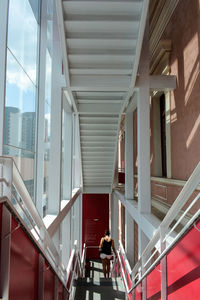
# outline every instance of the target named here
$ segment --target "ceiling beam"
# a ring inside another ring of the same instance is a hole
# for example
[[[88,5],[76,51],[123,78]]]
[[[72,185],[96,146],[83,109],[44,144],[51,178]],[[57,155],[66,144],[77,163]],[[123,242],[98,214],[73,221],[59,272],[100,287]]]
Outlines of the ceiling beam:
[[[174,90],[176,87],[176,76],[172,75],[150,75],[149,77],[149,81],[150,89],[155,90],[160,90],[165,91]],[[144,83],[140,77],[138,77],[136,81],[136,88],[138,88]]]
[[[113,92],[117,91],[121,92],[122,91],[128,91],[129,86],[130,82],[130,77],[128,76],[121,76],[123,75],[115,76],[111,76],[107,75],[107,76],[96,75],[92,76],[88,75],[82,75],[84,76],[79,75],[75,76],[76,75],[72,75],[71,78],[71,90],[74,91],[109,91]]]
[[[84,114],[93,114],[91,115],[100,114],[115,114],[120,112],[122,104],[116,104],[108,103],[103,105],[98,103],[96,105],[95,103],[85,104],[79,103],[78,105],[78,109],[79,113]]]

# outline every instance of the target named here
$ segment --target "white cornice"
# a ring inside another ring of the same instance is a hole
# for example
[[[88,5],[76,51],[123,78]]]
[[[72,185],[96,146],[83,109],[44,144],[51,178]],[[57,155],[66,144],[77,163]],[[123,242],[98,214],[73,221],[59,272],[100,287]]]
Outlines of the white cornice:
[[[152,58],[156,50],[156,48],[166,27],[177,5],[179,1],[180,0],[167,0],[161,10],[160,13],[159,17],[152,33],[150,37],[150,58]]]

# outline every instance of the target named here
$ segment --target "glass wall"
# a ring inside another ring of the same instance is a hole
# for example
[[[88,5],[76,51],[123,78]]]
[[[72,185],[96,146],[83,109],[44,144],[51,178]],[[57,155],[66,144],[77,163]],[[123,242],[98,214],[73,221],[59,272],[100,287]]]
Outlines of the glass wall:
[[[21,173],[27,187],[32,198],[34,198],[34,176],[35,154],[36,126],[36,119],[37,75],[38,71],[37,66],[39,34],[39,14],[40,0],[10,0],[9,3],[8,29],[7,46],[7,61],[6,84],[5,114],[4,135],[4,154],[13,156]]]
[[[44,211],[43,215],[45,216],[48,208],[49,180],[49,176],[50,154],[50,147],[51,125],[51,96],[52,74],[52,55],[53,33],[53,1],[51,0],[47,0],[47,32],[46,55],[46,62],[45,95],[45,115],[44,117],[45,121],[44,140],[44,170],[43,193],[43,199]]]

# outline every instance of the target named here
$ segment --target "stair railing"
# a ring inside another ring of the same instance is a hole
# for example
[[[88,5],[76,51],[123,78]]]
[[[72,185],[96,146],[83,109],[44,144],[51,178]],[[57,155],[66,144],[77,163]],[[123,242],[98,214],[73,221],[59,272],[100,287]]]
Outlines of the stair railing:
[[[15,163],[13,158],[10,157],[0,156],[0,202],[5,202],[10,209],[17,217],[30,235],[40,250],[49,262],[62,283],[66,286],[68,276],[67,271],[60,261],[60,256],[45,226],[43,221],[36,208],[32,200],[19,171]]]
[[[128,265],[127,260],[121,241],[118,253],[118,260],[120,267],[122,276],[126,290],[128,295],[132,294],[132,292],[143,280],[155,267],[161,261],[161,270],[163,264],[165,264],[164,259],[166,255],[173,247],[184,235],[200,216],[200,209],[196,209],[195,213],[193,215],[184,225],[181,230],[177,233],[175,231],[180,224],[184,217],[190,212],[192,208],[200,206],[198,202],[200,198],[200,193],[191,201],[192,194],[195,190],[200,182],[200,164],[199,162],[181,191],[158,228],[155,233],[153,237],[146,247],[137,263],[136,263],[134,267],[130,272],[129,263]],[[161,298],[165,299],[166,286],[165,285],[166,280],[161,278]],[[165,272],[161,272],[161,276],[166,276]],[[189,199],[190,201],[189,205],[185,208]],[[177,218],[177,217],[181,212],[181,217]]]
[[[67,269],[67,278],[66,285],[70,294],[72,293],[73,281],[79,277],[83,277],[83,268],[80,257],[79,252],[77,246],[77,239],[74,243],[74,247],[72,250],[68,264]],[[83,257],[83,254],[82,255]]]
[[[85,277],[85,272],[86,258],[86,245],[84,242],[83,249],[81,259],[81,263],[82,277]]]

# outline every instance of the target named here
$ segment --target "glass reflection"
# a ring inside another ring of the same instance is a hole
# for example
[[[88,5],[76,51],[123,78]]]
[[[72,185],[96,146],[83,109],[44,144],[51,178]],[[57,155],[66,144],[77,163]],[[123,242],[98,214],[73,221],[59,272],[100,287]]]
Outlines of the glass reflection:
[[[35,152],[36,117],[36,99],[37,89],[36,85],[37,61],[39,18],[39,4],[40,0],[10,0],[9,3],[8,40],[7,45],[7,61],[6,84],[5,114],[4,123],[4,154],[13,157],[23,178],[32,199],[34,198],[34,174]]]
[[[30,79],[36,84],[36,74],[37,52],[38,30],[38,24],[35,15],[38,16],[38,11],[36,11],[38,8],[38,2],[39,1],[35,0],[35,5],[31,6],[29,1],[25,0],[10,0],[9,7],[8,35],[8,47],[18,62],[25,71]],[[32,12],[34,8],[36,12]]]

